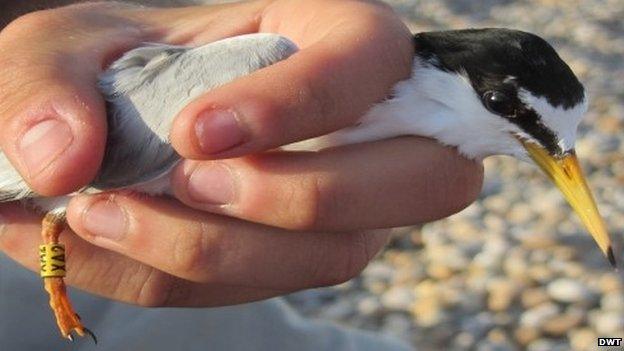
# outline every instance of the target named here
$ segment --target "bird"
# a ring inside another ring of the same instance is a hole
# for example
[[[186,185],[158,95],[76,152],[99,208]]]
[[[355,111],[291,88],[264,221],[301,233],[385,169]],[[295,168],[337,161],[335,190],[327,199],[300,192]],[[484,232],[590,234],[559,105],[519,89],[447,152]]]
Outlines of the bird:
[[[616,265],[610,238],[574,151],[577,128],[588,107],[588,99],[583,85],[549,43],[535,34],[507,28],[480,28],[415,33],[413,37],[414,53],[410,77],[395,84],[385,100],[374,105],[352,125],[334,132],[281,147],[284,152],[312,151],[403,136],[418,136],[431,138],[443,145],[456,148],[460,155],[479,161],[491,155],[506,155],[537,164],[561,191],[611,264]],[[43,214],[42,233],[44,244],[40,247],[41,273],[62,336],[73,341],[73,334],[96,336],[82,324],[70,303],[64,284],[65,264],[64,247],[59,241],[60,232],[66,227],[65,210],[71,196],[81,193],[90,194],[121,189],[154,195],[171,195],[169,179],[171,171],[181,159],[172,146],[168,138],[175,116],[191,101],[210,90],[298,54],[298,46],[287,38],[274,33],[254,33],[232,37],[195,47],[146,43],[125,53],[100,74],[98,86],[107,103],[108,132],[105,153],[99,173],[90,184],[71,194],[45,198],[32,190],[4,155],[0,152],[0,202],[20,201]]]

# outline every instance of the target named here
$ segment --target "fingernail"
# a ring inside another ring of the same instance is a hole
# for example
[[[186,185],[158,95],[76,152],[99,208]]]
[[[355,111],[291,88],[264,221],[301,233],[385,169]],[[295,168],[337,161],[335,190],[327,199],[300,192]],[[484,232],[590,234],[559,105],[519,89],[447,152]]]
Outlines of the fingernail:
[[[194,201],[207,204],[218,205],[231,204],[234,198],[235,191],[234,188],[234,180],[230,170],[222,164],[217,162],[203,163],[197,167],[190,176],[187,187],[190,198]]]
[[[216,154],[230,149],[243,143],[244,138],[244,134],[239,125],[238,121],[234,112],[230,110],[211,110],[201,113],[198,117],[195,124],[195,133],[202,151],[207,154]]]
[[[43,170],[64,152],[69,146],[73,140],[73,136],[70,128],[65,122],[54,119],[49,119],[38,123],[25,133],[20,140],[18,147],[21,158],[25,164],[27,169],[31,176],[37,174]]]
[[[101,200],[89,206],[83,215],[83,225],[91,234],[116,241],[122,239],[126,231],[126,217],[120,208],[115,202],[107,200]]]

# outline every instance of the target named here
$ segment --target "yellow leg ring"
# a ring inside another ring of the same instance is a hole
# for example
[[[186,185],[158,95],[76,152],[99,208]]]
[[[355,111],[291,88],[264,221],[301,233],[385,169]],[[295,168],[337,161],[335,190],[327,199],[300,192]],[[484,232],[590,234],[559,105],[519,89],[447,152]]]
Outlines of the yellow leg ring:
[[[65,277],[66,273],[65,264],[65,248],[63,244],[57,244],[45,244],[39,246],[40,264],[40,275],[42,278],[53,277]]]

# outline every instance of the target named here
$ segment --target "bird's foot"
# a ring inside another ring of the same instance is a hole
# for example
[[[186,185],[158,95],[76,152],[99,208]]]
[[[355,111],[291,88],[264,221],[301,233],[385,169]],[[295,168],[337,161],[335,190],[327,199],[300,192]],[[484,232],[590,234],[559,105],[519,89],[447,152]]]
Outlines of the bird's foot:
[[[73,341],[73,332],[82,337],[89,335],[96,344],[97,342],[95,335],[88,329],[83,326],[78,315],[74,310],[68,297],[64,280],[65,272],[65,252],[64,245],[60,244],[58,239],[66,225],[64,212],[60,213],[51,212],[45,215],[42,224],[42,236],[44,243],[40,248],[41,277],[44,279],[44,286],[50,297],[50,306],[55,315],[57,324],[63,337]]]
[[[92,332],[83,325],[77,313],[75,312],[67,295],[65,283],[62,278],[56,277],[50,277],[44,279],[46,291],[50,294],[50,306],[55,315],[57,324],[63,337],[73,342],[74,338],[72,333],[75,332],[78,336],[83,337],[89,335],[97,345],[97,338]]]

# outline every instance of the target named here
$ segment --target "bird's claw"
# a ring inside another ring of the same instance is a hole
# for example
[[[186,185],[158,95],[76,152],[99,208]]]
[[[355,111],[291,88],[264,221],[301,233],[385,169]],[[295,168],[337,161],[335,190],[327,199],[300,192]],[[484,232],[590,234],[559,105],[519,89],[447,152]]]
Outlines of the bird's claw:
[[[78,328],[74,328],[72,331],[67,334],[67,338],[70,342],[74,342],[75,340],[74,336],[73,336],[72,332],[77,332],[75,333],[82,337],[88,335],[93,341],[96,346],[98,342],[97,340],[97,336],[89,329],[85,327],[82,328],[82,334]]]
[[[48,292],[50,296],[50,306],[54,312],[58,326],[62,336],[74,342],[74,337],[72,333],[82,337],[89,335],[96,342],[98,341],[93,333],[82,325],[79,315],[75,313],[67,294],[65,285],[62,278],[45,278],[45,288]]]
[[[92,339],[95,345],[96,344],[98,343],[96,335],[89,329],[88,328],[84,328],[84,332],[89,335]]]

